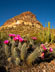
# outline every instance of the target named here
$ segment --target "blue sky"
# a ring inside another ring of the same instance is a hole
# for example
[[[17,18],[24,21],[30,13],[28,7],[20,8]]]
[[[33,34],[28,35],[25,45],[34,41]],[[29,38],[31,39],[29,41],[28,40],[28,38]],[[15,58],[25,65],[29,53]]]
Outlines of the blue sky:
[[[20,14],[21,13],[26,11],[30,11],[36,15],[37,19],[41,22],[44,27],[46,23],[47,24],[49,20],[51,23],[51,29],[53,25],[53,28],[55,28],[55,0],[0,0],[0,26],[4,24],[5,21],[15,16]]]

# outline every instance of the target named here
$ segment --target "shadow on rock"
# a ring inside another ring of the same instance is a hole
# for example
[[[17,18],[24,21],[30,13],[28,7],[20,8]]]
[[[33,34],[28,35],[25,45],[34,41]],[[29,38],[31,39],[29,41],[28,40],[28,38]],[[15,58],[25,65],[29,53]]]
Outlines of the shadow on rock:
[[[0,72],[7,72],[5,67],[4,66],[0,66]]]

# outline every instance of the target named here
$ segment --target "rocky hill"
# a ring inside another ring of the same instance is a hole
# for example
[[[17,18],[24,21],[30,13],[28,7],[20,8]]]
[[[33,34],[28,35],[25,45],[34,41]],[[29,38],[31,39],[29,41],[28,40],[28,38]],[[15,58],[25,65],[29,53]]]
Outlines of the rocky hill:
[[[21,14],[10,19],[5,22],[4,25],[10,24],[14,22],[17,22],[17,20],[21,20],[25,21],[30,22],[36,21],[36,19],[35,15],[28,11],[29,12],[25,12]]]
[[[19,20],[21,20],[27,22],[35,23],[41,25],[39,21],[37,20],[35,15],[28,11],[26,12],[25,12],[21,14],[10,19],[5,22],[4,25],[5,25],[17,22]]]
[[[23,32],[28,33],[30,32],[31,34],[31,32],[35,33],[33,32],[37,30],[41,28],[39,27],[43,27],[41,23],[36,19],[36,17],[32,12],[28,11],[27,12],[23,12],[23,13],[12,18],[8,20],[0,27],[0,31],[6,32],[10,31],[8,32],[15,32],[22,33],[20,32],[25,33]]]
[[[14,24],[22,24],[29,25],[27,24],[31,25],[35,25],[33,24],[39,25],[36,27],[41,26],[42,26],[38,20],[37,20],[35,15],[28,11],[26,12],[25,12],[12,18],[6,21],[3,25],[4,26],[8,25],[7,26]]]

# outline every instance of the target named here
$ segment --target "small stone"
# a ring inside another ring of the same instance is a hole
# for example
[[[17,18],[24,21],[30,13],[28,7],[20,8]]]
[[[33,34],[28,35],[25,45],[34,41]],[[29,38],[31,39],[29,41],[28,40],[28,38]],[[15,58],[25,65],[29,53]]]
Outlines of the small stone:
[[[46,72],[46,70],[43,70],[43,72]]]

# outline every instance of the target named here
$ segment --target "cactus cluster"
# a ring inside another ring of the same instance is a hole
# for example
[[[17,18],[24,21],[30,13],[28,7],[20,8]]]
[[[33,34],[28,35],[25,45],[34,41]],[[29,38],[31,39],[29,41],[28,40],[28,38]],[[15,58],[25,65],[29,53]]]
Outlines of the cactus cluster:
[[[45,60],[51,59],[53,56],[53,51],[54,53],[53,48],[45,46],[44,44],[41,44],[42,54],[41,53],[41,58]]]
[[[43,43],[48,42],[49,44],[49,42],[53,43],[55,41],[54,37],[54,33],[53,29],[54,28],[50,29],[50,22],[48,22],[48,26],[45,30],[45,28],[43,29],[42,27],[38,34],[38,36],[41,42]]]
[[[24,63],[28,65],[32,65],[33,62],[39,57],[44,58],[45,54],[47,50],[51,52],[54,50],[50,49],[49,50],[44,47],[46,46],[42,45],[43,49],[43,51],[40,46],[38,48],[36,44],[37,38],[35,37],[31,37],[31,39],[27,40],[28,38],[26,40],[26,37],[21,37],[20,35],[10,34],[9,35],[9,39],[4,41],[5,47],[4,45],[5,51],[5,53],[7,57],[7,60],[11,63],[13,63],[17,65],[23,65]]]
[[[7,40],[8,34],[3,31],[0,31],[0,40],[4,41],[6,38]]]
[[[31,65],[33,60],[34,61],[36,59],[37,56],[36,54],[37,54],[37,51],[33,49],[33,47],[35,43],[35,41],[37,39],[36,37],[32,37],[31,40],[29,41],[25,37],[21,37],[20,35],[15,35],[15,34],[9,34],[9,37],[8,40],[5,40],[4,43],[6,45],[4,47],[5,48],[5,53],[7,57],[7,59],[9,62],[14,62],[17,65],[21,64],[21,62],[26,62],[28,64],[29,61],[28,60],[29,60],[29,57],[30,57],[32,60],[30,61]],[[31,51],[31,49],[33,49],[33,52]],[[31,53],[28,52],[31,51]],[[28,56],[29,54],[30,56]],[[34,55],[36,56],[34,57]],[[33,58],[32,55],[33,55]],[[30,50],[28,51],[28,50]],[[34,59],[33,59],[34,58]]]
[[[53,28],[52,26],[52,30],[51,32],[50,26],[50,22],[48,22],[48,30],[45,30],[45,34],[44,37],[46,37],[45,40],[46,38],[45,43],[46,41],[49,42],[53,43],[54,41],[54,37]]]

